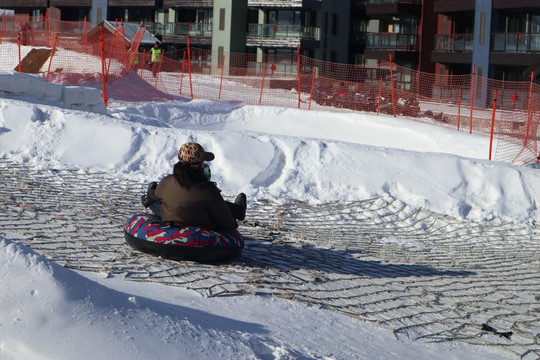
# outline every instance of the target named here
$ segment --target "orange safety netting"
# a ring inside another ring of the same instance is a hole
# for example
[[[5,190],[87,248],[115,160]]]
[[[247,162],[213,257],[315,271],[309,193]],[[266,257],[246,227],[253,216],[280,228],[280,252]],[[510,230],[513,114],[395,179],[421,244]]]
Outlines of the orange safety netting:
[[[419,121],[432,123],[466,132],[493,136],[488,157],[521,165],[537,159],[537,133],[540,111],[540,88],[531,82],[512,82],[495,80],[474,75],[439,75],[421,72],[399,66],[389,61],[380,61],[376,67],[333,63],[309,58],[298,54],[274,55],[227,53],[190,47],[172,52],[162,52],[159,61],[153,63],[149,51],[140,47],[145,28],[140,24],[135,35],[126,36],[123,23],[98,27],[85,22],[71,22],[55,21],[45,18],[13,17],[3,18],[0,34],[0,61],[12,70],[31,73],[58,84],[96,87],[103,91],[104,102],[110,106],[118,106],[136,102],[171,100],[177,98],[205,99],[306,109],[344,111],[345,109],[403,116]],[[3,52],[8,43],[19,45]]]

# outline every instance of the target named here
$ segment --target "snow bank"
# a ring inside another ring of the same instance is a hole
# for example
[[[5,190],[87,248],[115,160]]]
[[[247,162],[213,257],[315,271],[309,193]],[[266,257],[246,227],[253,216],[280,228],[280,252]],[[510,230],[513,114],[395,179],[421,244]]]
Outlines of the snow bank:
[[[250,200],[267,199],[278,201],[291,198],[311,203],[338,201],[356,201],[379,196],[390,196],[417,207],[456,217],[478,221],[497,221],[501,219],[532,224],[540,222],[540,214],[536,202],[540,195],[540,178],[535,167],[523,167],[485,159],[489,142],[487,138],[431,125],[415,123],[409,120],[359,113],[334,113],[255,106],[240,106],[209,101],[173,102],[110,110],[108,116],[16,101],[0,102],[0,156],[43,168],[76,168],[91,171],[104,171],[144,183],[160,179],[169,173],[177,159],[177,150],[184,142],[196,141],[217,155],[211,165],[213,177],[225,194],[232,196],[240,192],[245,192]]]
[[[0,354],[2,360],[53,360],[73,359],[82,360],[105,359],[129,360],[166,359],[346,359],[367,359],[380,360],[393,358],[423,360],[436,358],[455,359],[472,358],[490,360],[511,358],[507,354],[491,349],[450,342],[438,344],[397,340],[392,333],[367,323],[315,307],[266,296],[247,296],[227,298],[202,298],[194,292],[158,284],[144,283],[105,278],[103,274],[87,274],[87,278],[48,260],[22,245],[0,236],[0,281],[3,290],[0,299]]]

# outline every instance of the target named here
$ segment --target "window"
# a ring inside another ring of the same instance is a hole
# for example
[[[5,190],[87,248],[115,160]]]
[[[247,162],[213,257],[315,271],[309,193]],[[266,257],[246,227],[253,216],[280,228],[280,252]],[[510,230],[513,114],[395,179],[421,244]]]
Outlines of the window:
[[[225,8],[221,8],[220,10],[219,21],[219,29],[220,31],[224,31],[225,29]]]
[[[414,18],[401,18],[400,21],[399,31],[396,31],[402,34],[412,35],[416,34],[416,19]]]
[[[338,33],[338,18],[337,14],[332,14],[332,33],[333,35],[337,35]]]
[[[287,25],[300,25],[301,21],[300,11],[282,10],[278,11],[278,21],[280,24]]]

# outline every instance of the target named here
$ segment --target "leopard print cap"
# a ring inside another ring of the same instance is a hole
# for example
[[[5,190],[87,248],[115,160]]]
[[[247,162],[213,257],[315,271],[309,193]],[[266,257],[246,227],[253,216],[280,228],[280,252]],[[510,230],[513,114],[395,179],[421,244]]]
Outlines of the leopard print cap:
[[[192,142],[190,142],[182,145],[179,150],[178,154],[178,158],[180,162],[187,164],[197,164],[203,161],[212,161],[214,158],[214,154],[210,152],[206,152],[200,144]]]

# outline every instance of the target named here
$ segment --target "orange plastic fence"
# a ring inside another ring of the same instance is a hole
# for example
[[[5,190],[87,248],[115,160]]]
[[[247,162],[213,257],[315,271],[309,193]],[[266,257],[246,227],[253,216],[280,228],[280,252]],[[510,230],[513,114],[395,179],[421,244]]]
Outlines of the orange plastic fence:
[[[540,88],[532,82],[509,82],[480,77],[475,74],[442,76],[401,67],[389,61],[382,61],[376,66],[365,66],[331,63],[294,54],[288,55],[269,55],[226,53],[190,47],[172,52],[163,52],[158,62],[153,62],[148,49],[139,49],[145,28],[141,24],[136,35],[128,39],[124,34],[122,21],[111,28],[97,27],[86,22],[60,22],[41,17],[37,19],[5,17],[0,32],[0,60],[6,70],[19,70],[45,77],[49,81],[65,85],[93,86],[103,90],[105,103],[113,107],[135,102],[162,101],[183,97],[298,108],[309,110],[363,111],[400,116],[453,128],[457,131],[489,135],[493,126],[495,152],[492,158],[517,164],[526,164],[538,158],[537,133],[540,117]],[[34,61],[38,51],[45,52],[45,62]],[[494,92],[498,93],[493,116]],[[21,62],[17,57],[21,50]]]

